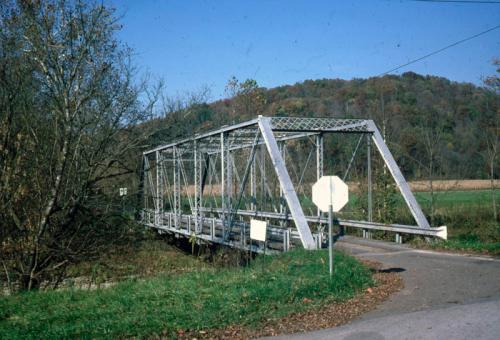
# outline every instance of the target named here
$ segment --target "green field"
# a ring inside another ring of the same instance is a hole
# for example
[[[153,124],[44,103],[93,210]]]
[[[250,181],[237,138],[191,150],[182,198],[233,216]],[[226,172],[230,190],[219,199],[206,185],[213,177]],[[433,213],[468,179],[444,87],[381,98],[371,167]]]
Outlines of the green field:
[[[468,191],[439,191],[434,193],[436,208],[445,208],[461,206],[462,207],[486,207],[491,209],[491,200],[492,198],[491,191],[487,190],[472,190]],[[430,192],[416,192],[415,195],[419,203],[424,206],[429,205],[431,200],[431,196]],[[500,199],[500,191],[496,191],[496,195],[497,203]]]
[[[494,220],[493,212],[491,191],[487,190],[472,190],[468,191],[443,191],[434,193],[435,214],[432,221],[433,226],[442,225],[448,226],[448,240],[438,240],[432,244],[421,242],[417,238],[415,243],[419,246],[439,249],[468,251],[484,253],[495,255],[500,255],[500,226],[498,222]],[[430,220],[431,194],[428,192],[417,192],[415,195],[422,208]],[[405,207],[401,196],[398,201],[399,206],[398,213],[407,224],[412,222],[411,216]],[[500,192],[496,191],[496,196],[497,206],[500,201]]]
[[[0,339],[74,338],[147,337],[160,334],[175,337],[179,330],[197,330],[223,327],[232,324],[240,324],[250,327],[257,327],[261,321],[275,318],[330,302],[344,300],[352,297],[361,290],[373,284],[370,271],[355,259],[340,253],[335,253],[335,273],[331,280],[327,270],[328,257],[327,252],[298,250],[274,256],[259,257],[247,268],[206,268],[200,271],[176,275],[163,275],[144,280],[130,280],[105,289],[87,290],[72,289],[55,291],[22,293],[0,299]],[[304,299],[311,302],[305,304]]]

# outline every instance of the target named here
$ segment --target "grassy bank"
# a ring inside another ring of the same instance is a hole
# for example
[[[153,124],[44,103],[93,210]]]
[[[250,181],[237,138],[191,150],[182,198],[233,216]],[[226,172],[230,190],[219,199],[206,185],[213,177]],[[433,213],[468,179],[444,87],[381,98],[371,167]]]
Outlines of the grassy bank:
[[[493,251],[500,252],[500,227],[494,219],[493,213],[491,192],[486,190],[479,190],[477,191],[457,191],[439,192],[435,193],[435,213],[432,223],[434,225],[447,225],[449,238],[448,242],[436,243],[441,244],[446,248],[464,250],[487,251]],[[416,194],[418,200],[425,212],[430,212],[430,193],[421,192]],[[500,192],[496,192],[496,201],[500,203]]]
[[[370,271],[353,258],[339,253],[335,254],[335,275],[331,281],[327,272],[327,253],[323,251],[310,252],[298,250],[275,256],[261,257],[245,268],[206,268],[202,271],[155,277],[139,281],[128,281],[109,288],[90,291],[72,289],[64,291],[34,292],[15,295],[0,300],[0,338],[109,337],[147,336],[155,334],[175,335],[179,330],[219,328],[232,324],[240,324],[255,327],[263,320],[281,317],[290,313],[305,310],[326,302],[344,300],[353,296],[362,289],[372,284]]]
[[[109,252],[105,254],[96,260],[84,261],[70,266],[67,271],[67,281],[74,282],[74,286],[84,288],[90,285],[94,286],[98,286],[102,283],[111,282],[117,282],[133,278],[144,278],[161,275],[174,275],[194,271],[200,271],[211,268],[215,265],[205,261],[201,261],[196,257],[181,251],[171,244],[165,239],[159,239],[155,233],[151,231],[144,239],[139,240],[127,247],[118,247],[110,248]]]
[[[483,241],[473,236],[461,236],[446,240],[437,240],[431,243],[426,242],[422,239],[416,239],[411,242],[412,245],[421,248],[441,250],[447,250],[463,252],[484,254],[496,256],[500,256],[500,242],[490,241]]]

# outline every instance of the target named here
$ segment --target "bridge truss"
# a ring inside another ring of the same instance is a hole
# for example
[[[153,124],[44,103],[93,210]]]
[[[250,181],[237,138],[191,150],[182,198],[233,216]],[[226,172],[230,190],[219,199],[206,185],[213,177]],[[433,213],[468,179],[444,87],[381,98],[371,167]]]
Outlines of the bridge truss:
[[[328,220],[317,210],[313,212],[305,194],[310,183],[304,183],[304,178],[311,178],[311,167],[315,167],[314,181],[324,175],[324,139],[326,135],[339,133],[360,135],[356,151],[365,135],[367,150],[367,221],[339,218],[340,225],[362,229],[365,236],[372,230],[383,230],[395,232],[397,242],[401,242],[403,233],[446,238],[446,227],[431,228],[373,120],[260,116],[253,120],[229,126],[157,147],[143,153],[144,187],[142,223],[160,231],[253,251],[286,251],[296,244],[308,249],[317,249],[323,241],[323,228]],[[387,224],[373,222],[372,183],[371,158],[375,148],[380,154],[417,225]],[[269,220],[268,241],[264,244],[253,244],[249,237],[249,223],[252,218]],[[312,146],[302,168],[297,168],[295,155],[288,150],[308,143]],[[304,212],[306,204],[310,214]],[[354,158],[354,153],[348,168],[349,169]],[[305,198],[299,200],[300,193]]]

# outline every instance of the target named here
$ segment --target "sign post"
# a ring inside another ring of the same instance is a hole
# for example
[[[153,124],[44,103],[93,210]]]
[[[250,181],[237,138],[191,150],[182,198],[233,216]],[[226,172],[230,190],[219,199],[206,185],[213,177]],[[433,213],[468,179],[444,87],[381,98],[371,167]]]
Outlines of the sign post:
[[[329,205],[328,225],[329,243],[329,269],[330,277],[332,277],[333,273],[333,238],[332,234],[333,216],[333,210],[332,205]]]
[[[333,213],[341,210],[348,202],[348,186],[337,176],[323,176],[312,186],[312,199],[316,206],[323,212],[328,212],[329,263],[330,278],[333,274],[333,237],[332,233],[333,223]]]

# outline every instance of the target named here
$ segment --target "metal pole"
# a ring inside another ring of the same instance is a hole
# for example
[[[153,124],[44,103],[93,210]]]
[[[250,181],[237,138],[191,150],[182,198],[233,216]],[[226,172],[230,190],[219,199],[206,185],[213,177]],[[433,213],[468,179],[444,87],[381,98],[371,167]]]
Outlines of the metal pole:
[[[333,238],[332,234],[333,216],[333,212],[332,205],[329,205],[328,229],[329,236],[329,273],[331,278],[333,274]]]
[[[145,154],[143,157],[143,176],[142,181],[143,187],[142,185],[143,205],[143,213],[147,208],[148,204],[147,189],[150,190],[147,187],[148,184],[147,177],[149,170],[149,163],[146,158],[148,157]],[[143,218],[144,220],[144,215]]]
[[[316,180],[319,180],[323,175],[323,167],[324,169],[323,160],[323,135],[319,133],[316,137],[316,165],[317,169]],[[319,208],[317,210],[317,215],[321,217],[321,212]]]
[[[232,208],[233,194],[233,164],[231,151],[229,149],[227,143],[226,144],[226,151],[227,151],[225,156],[226,162],[226,188],[227,208],[228,212],[230,212]]]
[[[200,228],[199,223],[200,205],[199,205],[201,182],[199,177],[200,175],[199,163],[200,159],[199,158],[197,141],[194,139],[193,145],[194,167],[194,205],[194,211],[191,211],[195,218],[195,233],[198,233]]]
[[[155,155],[156,159],[156,204],[155,225],[160,225],[161,219],[161,212],[162,208],[161,197],[162,193],[161,192],[161,185],[162,177],[161,179],[162,171],[162,167],[161,156],[159,151],[156,151]]]
[[[265,145],[261,145],[260,156],[260,165],[261,165],[260,169],[261,189],[260,188],[261,196],[261,200],[260,209],[266,209],[264,208],[265,200],[265,185],[266,181],[265,162]]]
[[[285,203],[283,187],[280,183],[279,200],[279,210],[281,214],[285,214]],[[283,163],[286,168],[286,146],[284,140],[283,142],[279,142],[278,146],[283,159]],[[280,227],[284,227],[285,224],[284,221],[280,221]]]
[[[203,218],[201,209],[203,200],[203,188],[205,180],[204,176],[207,172],[204,173],[203,169],[204,161],[200,146],[195,139],[194,144],[194,154],[195,180],[194,178],[195,186],[195,232],[198,233],[202,232],[203,224]]]
[[[220,138],[220,150],[221,150],[220,154],[221,158],[221,183],[220,192],[221,196],[222,220],[221,218],[223,234],[224,236],[225,230],[224,225],[225,227],[226,205],[225,195],[226,189],[226,173],[225,175],[226,169],[226,153],[224,133],[222,132],[221,131]]]
[[[250,174],[251,186],[250,184],[251,196],[251,210],[256,210],[257,197],[256,193],[257,189],[256,184],[256,161],[257,160],[253,159],[251,165]]]
[[[372,222],[373,207],[372,196],[372,179],[371,156],[371,135],[366,135],[367,141],[367,182],[368,180],[367,187],[367,210],[368,216],[367,218],[369,222]],[[371,239],[371,232],[367,229],[363,229],[363,238]]]
[[[373,215],[372,196],[372,179],[371,158],[371,136],[367,134],[367,166],[368,188],[368,222],[372,222]]]
[[[178,150],[175,146],[173,149],[173,169],[174,203],[174,227],[178,229],[180,228],[181,221],[180,217],[181,213],[180,180],[180,172],[179,161],[180,155]]]

